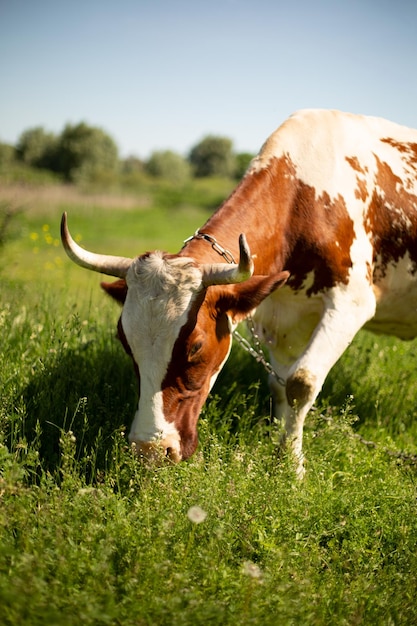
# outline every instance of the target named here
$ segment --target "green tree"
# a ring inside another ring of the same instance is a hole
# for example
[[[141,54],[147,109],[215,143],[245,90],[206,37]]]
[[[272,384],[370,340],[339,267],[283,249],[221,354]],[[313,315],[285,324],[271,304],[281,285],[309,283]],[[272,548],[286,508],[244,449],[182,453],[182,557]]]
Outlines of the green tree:
[[[20,135],[16,148],[17,157],[26,164],[35,167],[49,169],[55,169],[57,139],[54,133],[46,132],[43,127],[38,126],[27,130]]]
[[[217,136],[209,135],[192,148],[189,156],[189,160],[193,168],[194,173],[197,177],[216,176],[233,176],[235,169],[235,157],[232,150],[233,143],[229,138]]]
[[[58,141],[57,154],[58,169],[67,180],[75,182],[88,181],[114,174],[118,167],[118,149],[112,138],[100,128],[90,126],[82,122],[75,125],[66,125]]]
[[[146,163],[146,171],[153,176],[166,179],[175,182],[183,182],[189,179],[191,174],[190,164],[180,155],[170,150],[158,151],[154,152]]]

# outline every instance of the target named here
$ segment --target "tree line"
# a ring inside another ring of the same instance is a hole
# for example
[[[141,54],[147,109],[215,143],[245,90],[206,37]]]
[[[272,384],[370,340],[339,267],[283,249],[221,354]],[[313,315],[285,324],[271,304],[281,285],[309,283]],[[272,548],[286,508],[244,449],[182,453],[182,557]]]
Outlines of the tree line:
[[[102,129],[82,122],[77,124],[67,124],[60,134],[56,135],[39,126],[24,131],[20,136],[16,145],[0,144],[0,166],[12,163],[22,163],[33,168],[51,171],[66,181],[75,183],[90,182],[114,177],[120,173],[133,174],[143,172],[155,177],[181,182],[193,177],[221,176],[238,179],[242,177],[253,155],[248,153],[234,153],[232,140],[223,136],[208,135],[195,145],[185,157],[171,150],[154,151],[146,161],[133,156],[120,160],[117,146],[112,137]]]

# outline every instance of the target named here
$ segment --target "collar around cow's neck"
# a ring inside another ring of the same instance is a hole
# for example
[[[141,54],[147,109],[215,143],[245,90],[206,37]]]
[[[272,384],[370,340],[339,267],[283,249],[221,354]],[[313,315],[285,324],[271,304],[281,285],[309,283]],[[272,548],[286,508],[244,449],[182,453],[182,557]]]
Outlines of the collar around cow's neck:
[[[211,235],[205,233],[201,233],[198,229],[194,234],[185,240],[183,247],[189,242],[195,239],[199,239],[204,240],[211,244],[212,248],[220,255],[225,259],[227,263],[231,264],[235,264],[236,262],[231,252],[227,249],[222,246],[217,242],[216,238]]]

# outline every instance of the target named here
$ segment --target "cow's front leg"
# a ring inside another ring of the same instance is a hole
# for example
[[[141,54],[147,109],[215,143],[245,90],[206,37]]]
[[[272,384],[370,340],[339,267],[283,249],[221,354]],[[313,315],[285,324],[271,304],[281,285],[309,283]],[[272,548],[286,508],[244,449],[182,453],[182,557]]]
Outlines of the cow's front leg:
[[[329,294],[320,322],[314,330],[306,347],[289,369],[286,380],[285,397],[279,392],[279,401],[278,405],[285,424],[285,432],[283,443],[290,445],[297,462],[297,476],[302,477],[304,473],[302,444],[304,422],[307,415],[321,389],[327,375],[330,370],[349,345],[360,328],[373,316],[375,309],[375,300],[372,292],[363,285],[362,290],[358,289],[354,300],[347,294]]]
[[[315,400],[320,391],[321,387],[323,381],[317,379],[313,372],[303,368],[298,368],[288,377],[286,387],[286,398],[287,406],[285,414],[285,431],[280,445],[291,450],[296,464],[296,474],[299,479],[303,478],[305,473],[303,447],[303,432],[305,419]]]
[[[281,422],[283,431],[281,435],[278,447],[278,455],[289,452],[293,455],[297,477],[301,479],[305,475],[304,464],[304,457],[302,449],[303,433],[303,429],[305,418],[315,399],[314,391],[306,397],[302,405],[300,391],[301,387],[295,388],[294,384],[290,383],[290,389],[292,386],[292,392],[297,392],[297,397],[288,398],[287,390],[288,384],[284,383],[288,375],[288,369],[279,367],[280,374],[278,378],[272,375],[269,378],[269,383],[273,404],[273,415]]]

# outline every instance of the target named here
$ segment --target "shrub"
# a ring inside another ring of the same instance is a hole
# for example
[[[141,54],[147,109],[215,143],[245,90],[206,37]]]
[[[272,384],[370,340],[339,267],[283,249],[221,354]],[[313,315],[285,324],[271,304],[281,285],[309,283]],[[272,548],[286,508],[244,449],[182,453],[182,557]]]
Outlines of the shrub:
[[[16,152],[19,159],[24,163],[33,167],[55,170],[57,139],[55,135],[47,132],[41,127],[34,127],[23,132],[20,137],[16,148]]]
[[[58,171],[62,173],[67,180],[74,182],[82,182],[99,177],[104,173],[114,173],[118,167],[118,149],[113,139],[100,128],[91,127],[82,122],[74,126],[68,124],[60,136],[57,148],[57,160],[56,164]]]
[[[235,171],[235,158],[232,149],[232,142],[229,138],[209,135],[196,145],[191,151],[189,156],[189,160],[193,168],[194,173],[197,177],[216,176],[224,176],[228,177],[233,175]]]
[[[190,164],[181,156],[178,154],[169,150],[164,151],[157,151],[152,154],[146,165],[146,171],[153,176],[166,179],[175,182],[182,182],[186,181],[190,178],[191,172]]]

